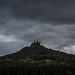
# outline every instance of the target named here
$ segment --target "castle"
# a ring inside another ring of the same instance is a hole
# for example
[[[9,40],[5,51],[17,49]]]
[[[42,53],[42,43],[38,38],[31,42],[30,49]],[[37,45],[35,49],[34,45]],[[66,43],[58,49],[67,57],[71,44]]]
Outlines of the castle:
[[[36,42],[35,40],[31,45],[31,47],[34,47],[41,46],[41,42],[38,41],[38,38]]]

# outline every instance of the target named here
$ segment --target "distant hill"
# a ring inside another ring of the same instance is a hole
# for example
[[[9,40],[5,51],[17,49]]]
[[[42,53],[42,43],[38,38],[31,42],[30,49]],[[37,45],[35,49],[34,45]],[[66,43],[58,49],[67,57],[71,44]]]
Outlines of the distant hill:
[[[37,62],[42,61],[42,63],[45,62],[43,63],[47,63],[47,62],[51,64],[54,63],[61,63],[59,64],[71,63],[69,62],[74,63],[75,61],[75,56],[71,54],[67,54],[62,52],[53,50],[54,49],[49,49],[43,46],[43,44],[42,46],[40,42],[38,42],[38,39],[36,43],[34,40],[34,44],[33,42],[29,47],[25,47],[19,51],[15,53],[6,55],[1,57],[0,56],[0,61],[14,61],[12,60],[17,61],[22,61],[27,63],[31,62],[30,63],[34,62],[39,63]]]
[[[40,44],[42,43],[37,40],[37,42],[34,41],[29,47],[25,47],[19,51],[15,53],[6,55],[1,57],[0,58],[0,65],[1,69],[3,67],[11,67],[16,66],[14,67],[19,66],[23,66],[28,65],[30,67],[29,65],[38,66],[48,66],[49,68],[49,65],[57,65],[55,66],[59,67],[59,65],[64,66],[71,67],[71,69],[75,68],[74,66],[75,64],[75,56],[70,54],[68,54],[58,51],[52,50],[54,49],[49,49],[45,47],[42,45]],[[72,73],[72,72],[68,70],[69,71],[69,75],[70,75],[71,72],[71,75],[75,73]],[[58,72],[57,74],[59,75]]]

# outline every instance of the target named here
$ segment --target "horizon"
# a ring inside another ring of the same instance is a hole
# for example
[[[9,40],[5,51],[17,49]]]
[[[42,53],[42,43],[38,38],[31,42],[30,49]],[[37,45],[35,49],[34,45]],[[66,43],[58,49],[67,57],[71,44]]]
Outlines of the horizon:
[[[36,40],[34,40],[30,45],[26,46],[23,47],[19,50],[15,52],[8,53],[3,55],[0,55],[0,57],[4,56],[15,53],[26,47],[33,47],[31,45],[36,43],[38,43],[41,42],[39,43],[41,44],[38,46],[43,46],[48,49],[53,49],[51,50],[62,52],[67,54],[71,54],[70,53],[65,52],[62,50],[60,50],[49,48],[43,45],[42,42],[39,41],[39,39],[38,42],[36,42],[38,41]],[[73,54],[71,55],[75,55],[75,54]]]

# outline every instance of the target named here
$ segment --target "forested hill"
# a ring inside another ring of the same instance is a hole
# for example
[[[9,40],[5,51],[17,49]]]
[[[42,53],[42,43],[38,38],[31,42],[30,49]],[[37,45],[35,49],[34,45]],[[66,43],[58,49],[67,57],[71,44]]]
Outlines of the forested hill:
[[[17,61],[27,63],[33,63],[40,64],[41,61],[43,65],[43,63],[46,64],[54,64],[58,63],[56,64],[60,63],[61,64],[70,63],[74,64],[75,62],[75,56],[70,54],[68,54],[58,51],[52,50],[54,49],[49,49],[40,44],[37,40],[37,42],[33,41],[35,42],[30,45],[32,46],[26,47],[25,47],[19,51],[15,53],[7,55],[0,57],[0,61],[12,61],[10,62]]]
[[[21,70],[26,75],[28,75],[27,73],[29,69],[30,70],[30,74],[29,75],[36,75],[36,74],[31,74],[35,71],[34,68],[36,69],[36,73],[38,73],[38,72],[39,70],[42,74],[39,75],[44,75],[43,74],[43,73],[45,69],[46,73],[45,75],[57,75],[53,73],[56,72],[57,72],[58,75],[60,74],[63,75],[63,74],[67,75],[74,75],[75,73],[75,65],[74,67],[75,63],[75,56],[70,54],[68,54],[58,51],[52,50],[54,49],[49,49],[45,47],[42,45],[41,44],[41,43],[37,41],[36,43],[34,40],[34,44],[33,42],[29,47],[25,47],[19,51],[15,53],[7,55],[0,57],[0,70],[2,71],[0,71],[2,75],[4,74],[4,72],[8,73],[12,75],[14,75],[10,73],[14,72],[13,71],[12,69],[15,69],[15,74],[18,75],[18,74],[17,74],[18,72],[17,71]],[[24,69],[25,69],[26,72],[24,72]],[[59,70],[61,71],[59,74]],[[20,74],[19,75],[23,75],[24,74]],[[33,72],[32,71],[33,68]],[[43,71],[41,71],[42,69]],[[66,74],[65,73],[66,71]],[[38,75],[40,74],[37,74]]]

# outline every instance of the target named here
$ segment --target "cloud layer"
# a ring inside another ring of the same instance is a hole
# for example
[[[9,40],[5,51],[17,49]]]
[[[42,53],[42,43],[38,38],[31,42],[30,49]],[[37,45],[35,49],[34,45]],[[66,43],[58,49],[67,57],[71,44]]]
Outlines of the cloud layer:
[[[2,55],[13,52],[20,50],[23,47],[31,44],[31,42],[32,42],[38,38],[42,43],[44,45],[49,48],[58,49],[65,52],[75,54],[75,39],[74,41],[75,35],[75,17],[75,1],[73,0],[12,0],[0,0],[0,55]]]

